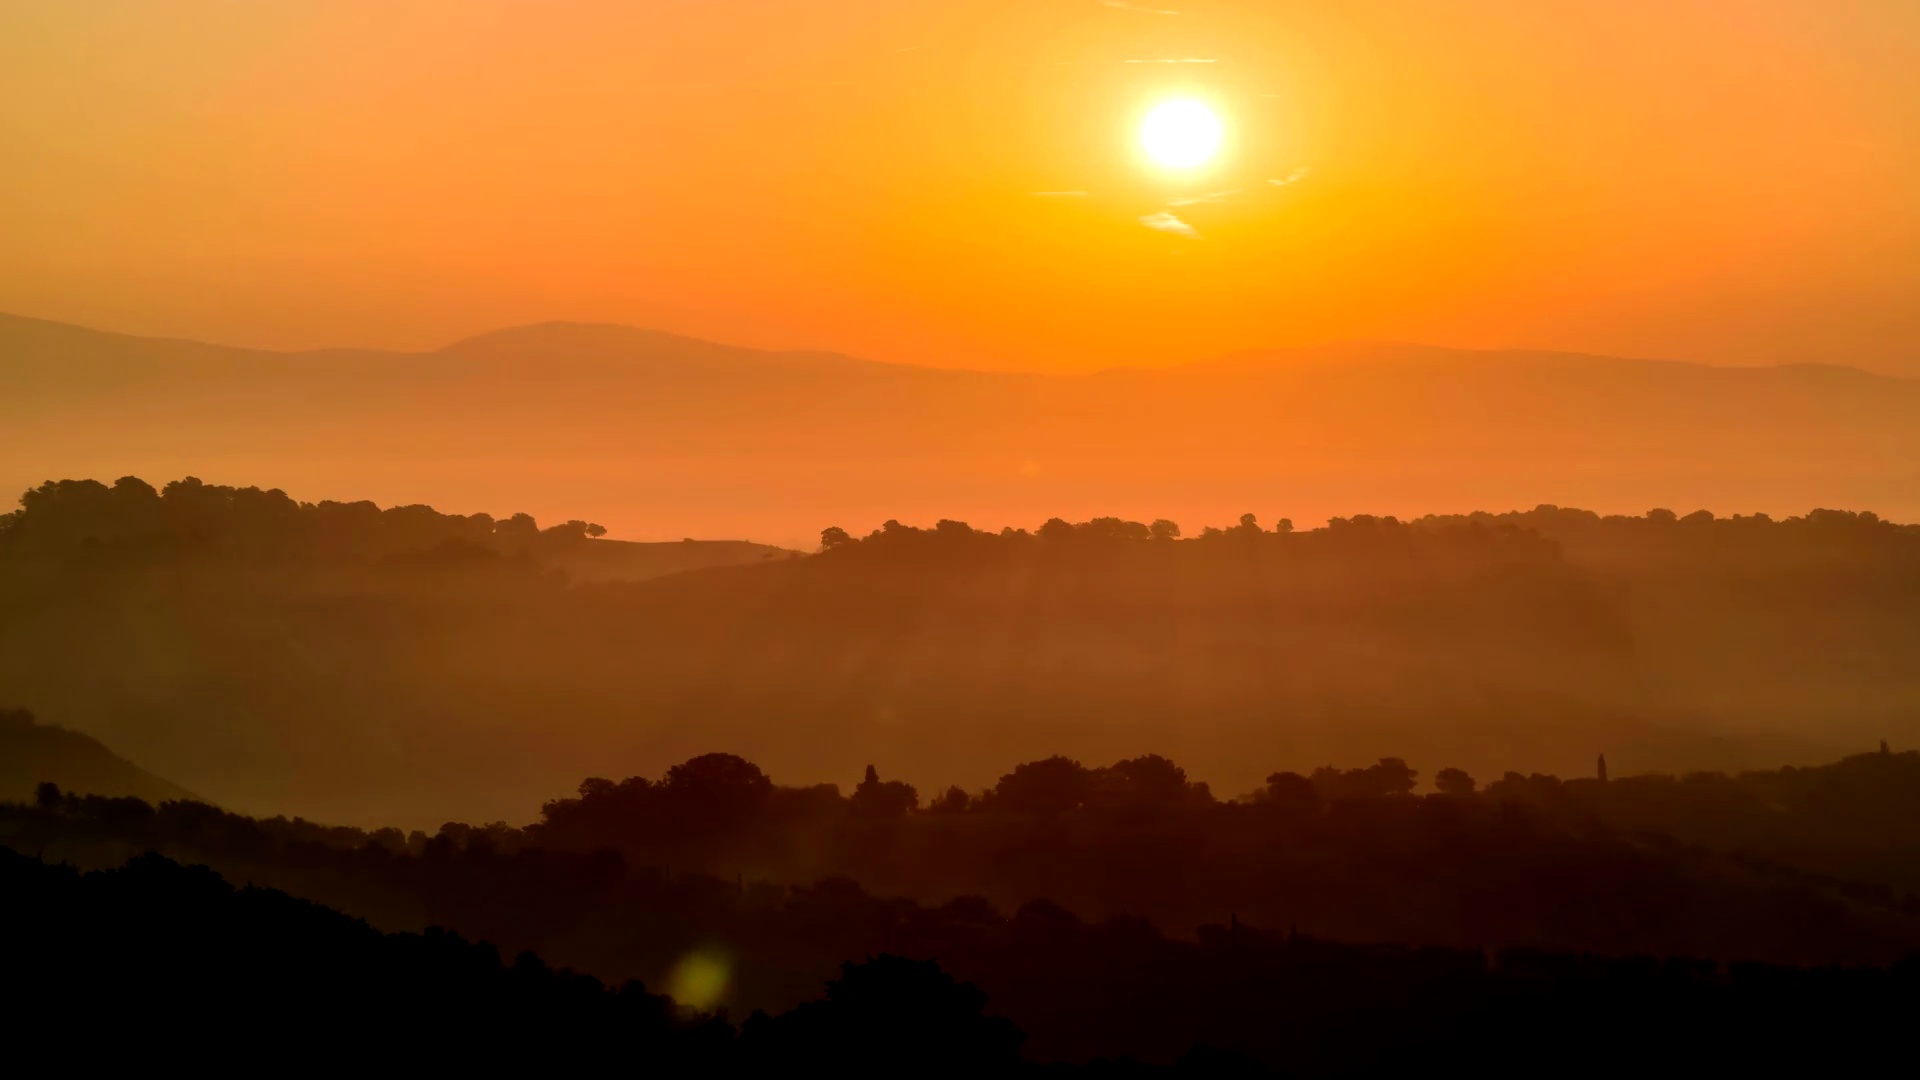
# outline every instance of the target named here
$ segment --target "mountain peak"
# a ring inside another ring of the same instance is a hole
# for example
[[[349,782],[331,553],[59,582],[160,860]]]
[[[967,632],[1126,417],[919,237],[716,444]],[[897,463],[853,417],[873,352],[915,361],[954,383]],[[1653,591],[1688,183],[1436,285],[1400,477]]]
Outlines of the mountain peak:
[[[436,351],[438,355],[475,358],[563,360],[631,367],[653,365],[697,365],[709,368],[757,368],[873,370],[902,367],[829,352],[768,350],[726,344],[672,333],[612,323],[548,321],[500,329],[463,339]]]

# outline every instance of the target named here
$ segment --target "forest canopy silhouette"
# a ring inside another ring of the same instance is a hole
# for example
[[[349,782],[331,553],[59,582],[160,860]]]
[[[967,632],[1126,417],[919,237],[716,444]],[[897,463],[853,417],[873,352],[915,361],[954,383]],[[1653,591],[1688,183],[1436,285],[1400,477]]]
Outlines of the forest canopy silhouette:
[[[1124,758],[1157,748],[1224,792],[1247,791],[1269,773],[1377,757],[1384,747],[1485,775],[1518,760],[1545,771],[1580,771],[1601,751],[1631,771],[1741,768],[1830,759],[1879,738],[1920,741],[1920,635],[1909,613],[1920,586],[1920,530],[1862,513],[1822,510],[1783,520],[1658,511],[1633,518],[1562,509],[1414,519],[1356,516],[1305,529],[1272,512],[1201,529],[1109,518],[987,533],[950,520],[925,529],[891,523],[861,538],[829,527],[817,554],[711,551],[724,564],[673,573],[645,545],[636,556],[583,521],[544,526],[523,515],[443,515],[425,507],[299,501],[276,491],[130,479],[46,483],[0,523],[0,675],[16,703],[102,740],[143,767],[228,806],[378,824],[521,816],[587,771],[651,772],[717,745],[733,746],[785,777],[840,777],[869,763],[922,789],[989,782],[1006,756]]]
[[[407,1055],[432,1053],[413,1032],[510,1060],[559,1052],[584,1062],[633,1046],[680,1066],[777,1061],[882,1071],[917,1052],[960,1076],[1032,1062],[1136,1061],[1210,1076],[1227,1067],[1317,1076],[1402,1068],[1443,1046],[1532,1070],[1596,1039],[1598,1057],[1566,1068],[1622,1068],[1637,1060],[1864,1062],[1885,1051],[1915,999],[1920,887],[1912,862],[1920,754],[1883,748],[1824,767],[1727,775],[1458,778],[1441,793],[1412,795],[1420,770],[1395,757],[1361,768],[1273,774],[1259,790],[1225,802],[1157,755],[1091,768],[1063,757],[1015,765],[988,790],[927,799],[871,770],[853,790],[781,787],[740,757],[708,753],[648,778],[588,779],[524,828],[446,824],[432,836],[239,816],[199,803],[76,795],[44,783],[29,804],[0,805],[0,847],[0,874],[14,914],[5,927],[55,1031],[92,1016],[120,1016],[157,1035],[212,1007],[262,1047],[388,1001],[418,1019],[392,1044]],[[718,970],[717,1015],[654,996],[696,955]],[[155,967],[183,973],[164,1002],[102,989]],[[1797,1034],[1762,1049],[1737,1037],[1757,1017],[1776,1017]],[[375,928],[257,886],[234,892],[213,871],[366,917]],[[1862,1024],[1860,1039],[1832,1041],[1833,1024]],[[327,1052],[360,1053],[354,1033]],[[81,876],[51,858],[100,869]]]
[[[13,915],[0,929],[16,974],[37,991],[15,1015],[41,1038],[72,1044],[110,1023],[119,1035],[91,1053],[100,1064],[134,1068],[161,1042],[204,1054],[273,1062],[300,1045],[301,1061],[343,1067],[378,1062],[428,1067],[598,1068],[628,1063],[674,1072],[816,1068],[856,1076],[896,1075],[906,1061],[923,1075],[955,1077],[1042,1071],[1019,1054],[1026,1033],[989,1010],[990,996],[928,962],[884,954],[845,964],[818,997],[777,1015],[755,1012],[737,1028],[721,1017],[694,1013],[632,981],[616,989],[523,952],[508,965],[494,948],[435,928],[420,934],[384,934],[334,911],[271,890],[234,888],[208,870],[146,855],[121,868],[84,874],[0,850],[0,879]],[[1188,979],[1225,1013],[1201,1029],[1227,1044],[1196,1042],[1172,1060],[1052,1062],[1046,1073],[1260,1075],[1280,1061],[1289,1075],[1396,1075],[1435,1054],[1488,1057],[1488,1075],[1534,1075],[1543,1062],[1562,1063],[1571,1075],[1600,1075],[1653,1058],[1665,1069],[1727,1065],[1855,1068],[1884,1058],[1920,988],[1911,964],[1891,970],[1813,970],[1511,953],[1490,964],[1479,953],[1353,949],[1248,930],[1175,950],[1157,966]],[[1094,963],[1100,931],[1034,920],[1023,942],[1068,965]],[[1262,1010],[1271,1010],[1290,1038],[1235,1046]],[[1148,1024],[1192,1031],[1167,999],[1152,999]],[[1755,1020],[1780,1024],[1782,1036],[1762,1046],[1739,1037]],[[1862,1026],[1856,1038],[1831,1042],[1825,1034],[1851,1022]],[[403,1023],[373,1024],[368,1017],[405,1017]]]

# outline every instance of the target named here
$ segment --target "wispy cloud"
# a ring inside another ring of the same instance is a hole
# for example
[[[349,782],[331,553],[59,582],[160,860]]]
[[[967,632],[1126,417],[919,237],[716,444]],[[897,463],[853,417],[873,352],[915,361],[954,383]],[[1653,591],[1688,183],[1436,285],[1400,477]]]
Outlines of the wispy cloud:
[[[1277,187],[1285,187],[1300,181],[1309,175],[1310,170],[1305,166],[1295,167],[1284,179],[1270,179],[1268,183]]]
[[[1182,197],[1170,200],[1167,205],[1171,207],[1181,207],[1211,203],[1224,202],[1242,193],[1243,189],[1233,189],[1229,190]]]
[[[1123,63],[1130,64],[1216,64],[1219,60],[1212,58],[1138,58],[1136,59],[1126,59]]]
[[[1200,234],[1190,225],[1171,213],[1159,212],[1141,217],[1138,222],[1148,228],[1192,239],[1201,239]]]
[[[1100,0],[1103,6],[1111,8],[1132,11],[1144,14],[1167,16],[1176,16],[1182,14],[1179,11],[1146,7],[1131,3],[1126,0]]]
[[[892,51],[899,53],[908,52],[919,52],[921,47],[917,45],[909,45],[902,49],[896,49]]]
[[[847,80],[685,80],[651,84],[661,89],[680,91],[727,90],[742,88],[764,89],[777,91],[800,87],[852,88],[863,84]]]
[[[1088,197],[1093,193],[1086,191],[1069,190],[1067,191],[1035,191],[1030,194],[1035,197],[1052,198],[1083,198]]]

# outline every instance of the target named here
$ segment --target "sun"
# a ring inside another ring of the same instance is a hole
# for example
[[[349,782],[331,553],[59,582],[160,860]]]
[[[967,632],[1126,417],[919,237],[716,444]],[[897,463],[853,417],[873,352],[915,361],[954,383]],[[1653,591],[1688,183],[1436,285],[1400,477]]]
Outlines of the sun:
[[[1224,139],[1224,127],[1218,115],[1204,103],[1190,99],[1177,99],[1157,105],[1146,117],[1140,130],[1141,145],[1152,160],[1167,168],[1188,169],[1204,165],[1216,156]]]

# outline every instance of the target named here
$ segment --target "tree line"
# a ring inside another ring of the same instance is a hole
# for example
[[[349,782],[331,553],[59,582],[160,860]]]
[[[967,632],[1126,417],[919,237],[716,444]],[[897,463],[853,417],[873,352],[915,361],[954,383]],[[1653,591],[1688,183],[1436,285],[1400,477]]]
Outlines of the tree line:
[[[1843,539],[1920,544],[1920,524],[1889,523],[1873,512],[1819,509],[1778,519],[1764,513],[1720,517],[1704,508],[1684,515],[1659,507],[1640,515],[1604,514],[1543,503],[1530,511],[1430,514],[1406,520],[1390,515],[1332,516],[1321,529],[1297,530],[1291,517],[1242,514],[1232,526],[1205,526],[1192,540],[1299,543],[1312,533],[1353,543],[1392,537],[1466,532],[1484,540],[1511,540],[1519,534],[1575,543],[1603,537],[1651,543],[1710,538],[1721,542],[1750,543],[1772,540],[1803,543]],[[1186,535],[1179,523],[1166,518],[1143,522],[1114,517],[1099,517],[1076,523],[1055,516],[1034,530],[1009,526],[997,531],[977,529],[964,522],[943,518],[930,527],[914,527],[891,519],[861,538],[836,525],[821,531],[821,551],[973,545],[978,548],[1036,543],[1085,546],[1182,540]]]
[[[1721,775],[1557,778],[1511,774],[1484,786],[1442,769],[1442,790],[1422,793],[1421,772],[1396,757],[1364,767],[1273,773],[1261,789],[1222,799],[1167,759],[1150,754],[1094,768],[1060,757],[1024,763],[981,792],[948,789],[931,799],[873,769],[847,792],[829,785],[785,786],[737,755],[703,754],[655,778],[591,779],[528,825],[449,823],[434,832],[332,827],[292,818],[255,819],[191,801],[160,803],[69,794],[43,784],[36,804],[0,808],[0,843],[97,866],[149,849],[301,893],[403,928],[441,923],[520,948],[578,947],[567,959],[605,976],[638,974],[654,982],[671,959],[649,935],[678,920],[687,940],[780,941],[821,902],[805,891],[819,886],[940,908],[967,896],[966,918],[994,927],[1038,898],[1088,920],[1136,920],[1174,935],[1206,923],[1236,920],[1333,939],[1467,948],[1536,946],[1619,955],[1638,953],[1801,963],[1887,963],[1920,945],[1920,891],[1914,884],[1920,754],[1888,750],[1818,768]],[[893,946],[873,924],[840,917],[848,953]],[[644,933],[619,912],[633,907],[656,912]],[[822,962],[785,953],[766,973]],[[758,990],[778,1001],[793,987],[776,979]]]
[[[606,535],[605,527],[579,519],[543,527],[531,515],[520,513],[497,519],[487,514],[443,514],[424,504],[381,508],[371,501],[297,501],[281,490],[208,484],[191,476],[156,487],[131,475],[108,485],[95,480],[51,480],[21,495],[19,510],[0,516],[0,548],[41,554],[84,550],[118,552],[128,556],[178,554],[220,555],[226,557],[290,557],[368,558],[462,549],[507,554],[558,550]]]
[[[421,504],[382,508],[370,501],[297,501],[280,490],[210,484],[191,476],[156,487],[129,475],[109,485],[93,479],[50,480],[20,495],[18,510],[0,516],[0,542],[39,551],[84,547],[178,550],[217,550],[230,554],[303,553],[339,556],[388,555],[462,545],[508,552],[564,547],[607,535],[604,526],[578,519],[543,527],[531,515],[445,514]],[[1602,537],[1619,542],[1657,543],[1689,538],[1739,544],[1857,540],[1920,544],[1920,526],[1888,523],[1873,513],[1822,509],[1777,520],[1764,513],[1720,517],[1701,509],[1684,515],[1659,507],[1641,515],[1610,515],[1544,504],[1530,511],[1434,515],[1405,520],[1387,514],[1332,517],[1321,529],[1297,530],[1291,517],[1244,514],[1232,526],[1206,526],[1191,537],[1196,540],[1359,544],[1415,535],[1447,534],[1514,546],[1542,540],[1585,544]],[[1084,548],[1115,544],[1177,541],[1187,534],[1169,518],[1143,522],[1108,516],[1079,522],[1053,517],[1034,529],[980,530],[950,519],[922,529],[891,520],[861,538],[836,525],[821,531],[821,551],[932,549],[965,546],[982,549],[1037,543]]]

